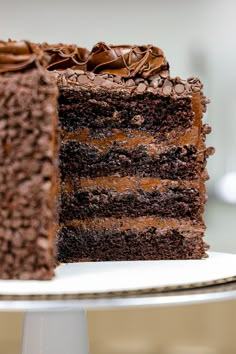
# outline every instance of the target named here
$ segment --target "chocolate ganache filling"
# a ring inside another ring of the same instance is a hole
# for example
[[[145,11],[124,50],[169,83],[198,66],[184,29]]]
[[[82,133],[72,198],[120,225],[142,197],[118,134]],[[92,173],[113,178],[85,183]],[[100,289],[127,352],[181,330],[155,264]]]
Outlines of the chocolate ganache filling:
[[[0,73],[15,71],[22,71],[30,69],[37,67],[41,65],[46,66],[49,58],[45,54],[38,46],[27,41],[14,41],[10,40],[6,42],[4,41],[0,41]]]
[[[90,52],[86,49],[74,45],[68,46],[62,44],[54,45],[50,45],[46,44],[42,45],[42,49],[50,55],[50,61],[47,67],[48,70],[64,70],[68,68],[75,70],[81,70],[93,72],[97,74],[108,74],[117,75],[125,78],[129,78],[137,76],[147,78],[163,71],[168,71],[169,65],[162,50],[151,45],[136,46],[126,45],[111,45],[109,46],[102,42],[99,42],[94,46]]]

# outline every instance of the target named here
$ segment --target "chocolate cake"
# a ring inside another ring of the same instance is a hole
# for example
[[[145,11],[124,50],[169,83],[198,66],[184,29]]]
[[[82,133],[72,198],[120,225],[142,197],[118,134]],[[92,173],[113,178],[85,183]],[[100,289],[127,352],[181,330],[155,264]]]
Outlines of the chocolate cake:
[[[60,193],[60,223],[57,241],[58,260],[62,262],[132,260],[179,259],[201,258],[206,256],[207,247],[203,240],[205,226],[202,218],[205,200],[206,160],[213,150],[205,147],[205,135],[210,132],[210,127],[201,123],[208,101],[202,92],[202,84],[197,78],[191,78],[185,81],[178,78],[171,78],[169,74],[169,65],[162,51],[154,46],[108,46],[103,43],[97,43],[90,52],[76,46],[50,45],[44,44],[43,48],[51,57],[48,68],[56,76],[60,94],[58,102],[61,136],[60,159],[61,186]]]
[[[1,103],[0,116],[0,139],[1,143],[0,156],[0,279],[50,279],[53,274],[55,251],[56,212],[57,176],[58,172],[55,163],[57,156],[57,142],[56,133],[58,124],[56,111],[58,91],[54,78],[44,67],[46,63],[45,58],[40,50],[28,42],[8,42],[0,42],[0,99]]]
[[[203,239],[205,228],[203,218],[204,206],[206,199],[205,182],[208,177],[205,166],[207,158],[214,150],[205,147],[206,134],[210,133],[210,127],[201,121],[208,102],[202,91],[202,85],[198,78],[183,79],[170,77],[168,63],[161,49],[151,45],[143,46],[108,46],[101,42],[94,46],[91,51],[72,45],[37,45],[26,42],[0,42],[0,90],[1,94],[0,129],[2,145],[0,160],[0,223],[0,278],[47,279],[53,275],[54,256],[53,247],[56,236],[57,262],[180,259],[197,259],[206,257],[207,246]],[[59,154],[59,171],[57,171],[57,143],[60,139]],[[55,201],[58,193],[58,207]]]

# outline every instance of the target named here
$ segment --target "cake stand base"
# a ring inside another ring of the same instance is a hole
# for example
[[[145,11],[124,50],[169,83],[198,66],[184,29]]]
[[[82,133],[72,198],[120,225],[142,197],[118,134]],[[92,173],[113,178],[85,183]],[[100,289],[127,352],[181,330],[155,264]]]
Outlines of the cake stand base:
[[[89,354],[86,312],[85,310],[74,311],[60,310],[61,311],[29,312],[25,312],[23,335],[22,350],[22,354],[50,354],[54,353],[59,354],[63,354],[67,353],[74,354]]]

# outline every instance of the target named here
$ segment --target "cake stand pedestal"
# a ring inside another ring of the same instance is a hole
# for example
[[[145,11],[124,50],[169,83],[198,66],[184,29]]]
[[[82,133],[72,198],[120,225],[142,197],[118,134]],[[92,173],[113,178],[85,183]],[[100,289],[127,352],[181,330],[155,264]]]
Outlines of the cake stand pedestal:
[[[63,354],[67,353],[72,354],[89,354],[89,344],[87,331],[86,310],[54,311],[26,312],[24,322],[22,348],[22,354]]]
[[[183,305],[236,299],[236,255],[217,253],[209,253],[209,258],[205,260],[183,261],[129,262],[87,263],[80,263],[60,266],[56,271],[56,277],[51,281],[0,281],[0,311],[25,311],[24,329],[22,344],[22,354],[89,354],[89,350],[86,315],[87,310],[99,309]]]

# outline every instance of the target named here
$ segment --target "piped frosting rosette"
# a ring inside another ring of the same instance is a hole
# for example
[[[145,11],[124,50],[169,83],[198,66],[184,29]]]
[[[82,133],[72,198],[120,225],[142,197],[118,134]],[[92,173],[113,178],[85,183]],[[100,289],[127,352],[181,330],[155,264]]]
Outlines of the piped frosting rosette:
[[[169,65],[162,50],[151,45],[136,46],[126,45],[113,45],[109,46],[102,42],[99,42],[94,46],[90,52],[86,49],[74,45],[66,46],[62,44],[55,45],[51,45],[44,44],[42,47],[44,51],[50,55],[50,61],[47,67],[50,70],[64,70],[68,68],[75,70],[81,70],[93,72],[97,74],[107,74],[118,75],[125,78],[129,78],[138,76],[144,78],[148,78],[164,71],[169,71]]]
[[[14,41],[10,40],[6,42],[4,41],[0,41],[0,73],[8,72],[21,71],[31,69],[40,65],[46,66],[49,58],[47,58],[45,54],[38,46],[27,41]]]

